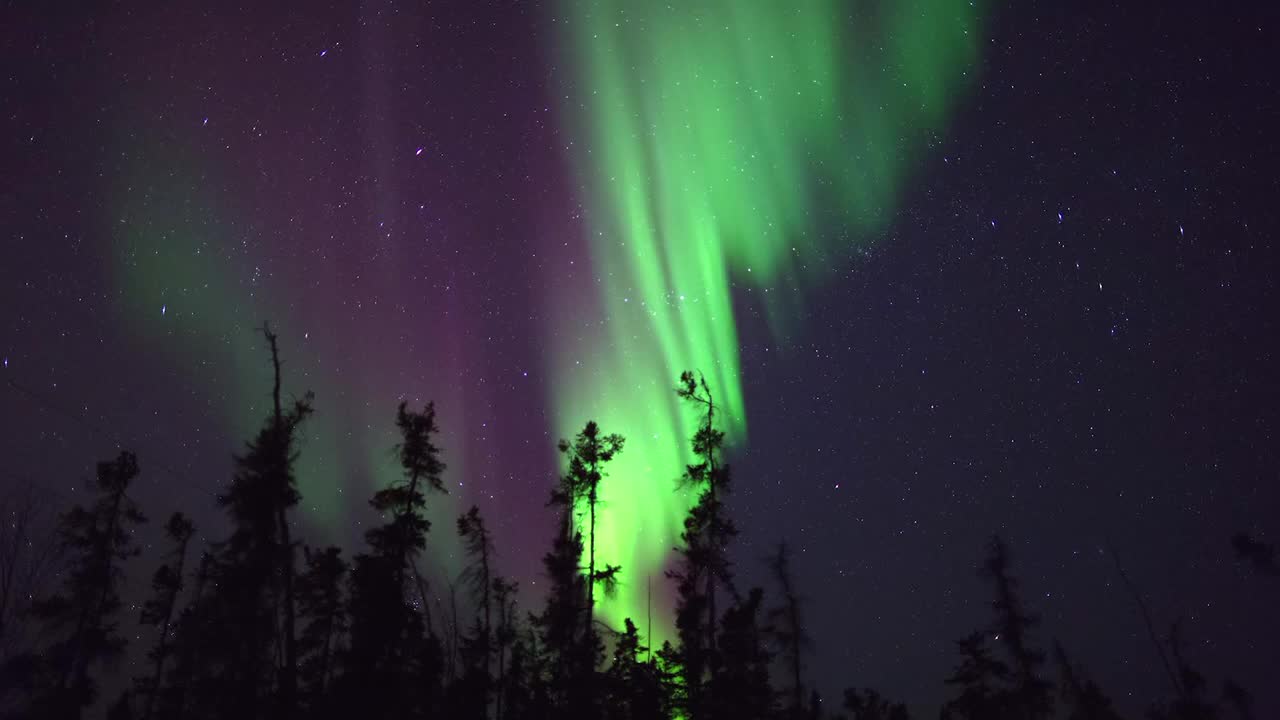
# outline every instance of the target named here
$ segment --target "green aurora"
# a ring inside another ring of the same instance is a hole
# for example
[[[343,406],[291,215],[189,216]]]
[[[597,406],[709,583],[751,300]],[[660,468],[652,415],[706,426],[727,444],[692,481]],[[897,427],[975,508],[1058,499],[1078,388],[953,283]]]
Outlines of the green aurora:
[[[555,22],[565,54],[556,61],[576,73],[567,78],[563,114],[574,141],[571,159],[584,197],[596,298],[562,297],[567,308],[599,307],[600,316],[588,322],[579,310],[560,314],[552,396],[558,432],[569,438],[588,417],[627,437],[627,449],[615,460],[601,489],[604,506],[598,525],[598,562],[622,565],[624,578],[616,597],[603,602],[602,619],[611,624],[647,617],[647,577],[656,589],[692,498],[675,490],[695,420],[677,405],[674,384],[682,369],[699,369],[718,395],[730,443],[745,443],[747,429],[734,310],[735,292],[749,292],[779,330],[800,304],[800,291],[842,266],[886,224],[919,152],[941,129],[978,56],[981,12],[974,3],[949,0],[844,1],[700,0],[672,5],[624,0],[567,0]],[[653,631],[657,642],[666,634],[664,621]]]

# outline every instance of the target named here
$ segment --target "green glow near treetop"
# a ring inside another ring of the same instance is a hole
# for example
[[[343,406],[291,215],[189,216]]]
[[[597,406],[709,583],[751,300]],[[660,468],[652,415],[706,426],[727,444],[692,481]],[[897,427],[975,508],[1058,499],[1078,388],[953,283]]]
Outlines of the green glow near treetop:
[[[700,370],[716,393],[730,442],[742,444],[747,433],[733,293],[752,291],[778,328],[800,303],[799,291],[841,266],[887,222],[917,154],[943,123],[977,56],[980,14],[974,3],[947,0],[853,1],[706,0],[668,4],[622,0],[565,0],[559,40],[566,50],[559,62],[575,71],[566,81],[564,115],[574,141],[571,153],[588,218],[594,299],[567,298],[557,326],[554,399],[557,429],[566,438],[589,417],[629,440],[601,487],[605,505],[599,521],[598,561],[623,566],[620,594],[602,607],[602,620],[620,626],[624,617],[646,618],[646,577],[661,588],[662,566],[693,498],[676,493],[674,482],[686,461],[693,420],[677,405],[673,387],[682,369]],[[600,317],[585,321],[582,306],[600,307]]]

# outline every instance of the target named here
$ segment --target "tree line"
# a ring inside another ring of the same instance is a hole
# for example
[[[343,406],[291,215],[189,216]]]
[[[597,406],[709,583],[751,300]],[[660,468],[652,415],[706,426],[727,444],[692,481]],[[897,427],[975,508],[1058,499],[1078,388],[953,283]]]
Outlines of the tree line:
[[[188,516],[175,511],[163,525],[167,544],[141,608],[127,613],[121,598],[125,567],[141,554],[133,531],[147,519],[128,491],[141,469],[130,451],[97,464],[93,502],[74,506],[56,519],[56,537],[39,536],[41,506],[30,493],[5,496],[0,544],[0,717],[74,719],[92,710],[115,720],[350,718],[496,720],[671,720],[907,720],[907,706],[867,688],[847,688],[837,703],[824,703],[805,678],[810,642],[803,601],[784,543],[769,561],[774,600],[767,602],[764,589],[738,587],[729,550],[738,532],[725,502],[733,488],[713,389],[696,373],[683,372],[674,391],[698,421],[677,486],[697,498],[684,519],[675,567],[666,574],[676,593],[675,638],[655,648],[630,619],[613,628],[597,617],[598,598],[611,592],[628,569],[597,561],[598,503],[610,463],[625,450],[625,438],[591,423],[558,445],[564,468],[548,497],[557,519],[541,571],[550,585],[537,609],[520,608],[518,583],[495,572],[493,534],[477,506],[458,516],[455,529],[465,551],[462,611],[453,591],[447,611],[434,597],[420,566],[431,550],[427,503],[446,492],[435,405],[396,407],[398,479],[369,498],[383,522],[367,531],[359,553],[302,544],[294,531],[293,513],[301,498],[295,473],[299,432],[313,411],[314,396],[282,400],[278,338],[264,327],[273,373],[270,413],[234,463],[234,475],[216,500],[230,522],[227,536],[200,549],[190,546],[197,530]],[[1008,546],[994,536],[979,571],[991,590],[991,623],[958,640],[941,720],[1119,720],[1108,696],[1059,642],[1045,652],[1034,640],[1038,619],[1020,597]],[[1184,656],[1180,625],[1159,639],[1140,595],[1133,589],[1170,684],[1170,696],[1150,706],[1150,720],[1205,720],[1252,717],[1249,693],[1227,680],[1217,693]],[[130,622],[155,630],[139,674],[114,698],[99,697],[114,662],[128,650]],[[1237,554],[1264,575],[1277,577],[1274,548],[1241,534],[1232,540]],[[56,574],[61,587],[37,593]]]

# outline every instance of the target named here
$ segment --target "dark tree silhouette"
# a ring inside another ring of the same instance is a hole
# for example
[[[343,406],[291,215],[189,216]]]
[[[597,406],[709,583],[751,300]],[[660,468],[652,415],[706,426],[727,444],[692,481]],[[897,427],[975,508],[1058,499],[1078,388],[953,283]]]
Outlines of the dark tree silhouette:
[[[422,514],[426,506],[426,491],[445,492],[442,476],[445,467],[433,437],[438,432],[434,405],[429,403],[422,412],[412,412],[403,402],[398,406],[396,422],[402,438],[397,448],[403,475],[396,483],[377,492],[369,504],[380,512],[392,514],[389,522],[365,533],[371,552],[356,556],[350,583],[350,637],[343,691],[350,713],[365,707],[382,716],[401,716],[421,712],[435,701],[439,680],[440,656],[438,639],[425,633],[424,616],[415,605],[408,582],[416,555],[425,548],[430,523]]]
[[[160,693],[164,676],[164,668],[171,652],[171,632],[177,598],[182,588],[188,544],[195,531],[192,521],[180,512],[175,512],[166,523],[165,534],[173,545],[169,561],[161,565],[154,574],[152,580],[152,596],[142,607],[140,623],[160,628],[155,646],[147,654],[153,665],[151,676],[137,681],[137,689],[145,698],[142,717],[147,720],[153,717],[156,699]]]
[[[760,618],[763,593],[759,588],[753,588],[746,598],[730,607],[724,614],[718,645],[720,661],[711,677],[707,717],[717,720],[765,720],[772,717],[775,709],[775,697],[769,677],[770,656],[766,649]]]
[[[780,604],[769,611],[769,618],[771,634],[780,648],[781,659],[785,662],[790,682],[790,703],[788,709],[789,714],[798,720],[806,715],[804,704],[804,685],[802,680],[803,662],[802,653],[811,641],[802,621],[802,599],[797,592],[791,569],[789,547],[784,543],[780,543],[775,554],[769,561],[769,567],[781,593]]]
[[[497,684],[494,689],[495,711],[494,715],[497,720],[502,720],[504,716],[504,700],[507,690],[507,681],[506,666],[508,650],[512,649],[518,635],[516,612],[516,594],[518,590],[518,583],[498,577],[492,580],[493,598],[498,610],[498,621],[494,635],[494,642],[496,654]]]
[[[346,628],[346,618],[342,586],[349,567],[341,556],[341,548],[329,547],[321,551],[304,548],[305,571],[298,578],[297,588],[299,616],[304,624],[298,641],[300,657],[300,688],[313,715],[322,708],[338,652],[338,643]]]
[[[465,717],[487,717],[492,681],[493,634],[492,629],[492,562],[494,554],[493,539],[477,506],[473,506],[457,520],[457,531],[469,561],[461,574],[470,591],[472,601],[478,610],[474,625],[464,644],[464,681],[458,693],[456,714]]]
[[[659,720],[670,717],[670,709],[666,701],[661,674],[656,664],[643,658],[648,649],[640,643],[638,630],[629,618],[624,620],[624,631],[615,638],[611,663],[603,675],[603,683],[609,717],[619,720]]]
[[[567,493],[572,510],[576,510],[575,503],[580,500],[586,504],[588,520],[586,541],[588,558],[587,573],[587,610],[585,615],[586,631],[594,634],[595,587],[599,583],[611,588],[620,570],[619,566],[608,566],[597,571],[596,558],[596,530],[600,483],[606,475],[605,467],[624,448],[625,439],[619,434],[602,435],[599,426],[593,421],[588,421],[583,429],[571,442],[563,439],[558,444],[560,452],[566,456],[569,465],[562,480],[562,491]]]
[[[234,528],[228,540],[220,545],[217,561],[213,564],[216,596],[211,608],[218,616],[212,622],[238,628],[238,632],[213,644],[206,656],[224,677],[216,683],[218,691],[203,700],[202,705],[223,716],[255,717],[267,710],[263,702],[274,695],[272,716],[290,718],[297,710],[297,660],[294,585],[294,549],[287,512],[300,501],[294,473],[299,427],[313,411],[311,392],[286,408],[281,398],[281,364],[276,336],[264,325],[263,333],[271,353],[273,376],[271,413],[243,456],[235,457],[236,471],[231,487],[219,497],[219,504],[227,510]]]
[[[61,563],[62,543],[58,542],[59,523],[53,496],[31,483],[25,483],[5,489],[0,496],[0,577],[0,664],[25,647],[30,638],[23,631],[22,619],[30,610],[33,599],[45,597],[47,580]]]
[[[76,718],[95,698],[96,684],[90,674],[92,667],[119,655],[126,641],[117,628],[117,616],[121,606],[119,594],[124,562],[140,553],[133,539],[133,528],[146,520],[127,492],[139,469],[134,454],[122,451],[114,461],[98,463],[96,477],[97,498],[88,508],[77,505],[62,517],[60,524],[61,541],[68,552],[69,566],[62,592],[36,603],[32,611],[50,630],[63,636],[41,654],[38,662],[27,667],[37,672],[29,686],[37,693],[34,699],[37,717]]]
[[[549,703],[560,717],[577,719],[596,717],[586,687],[595,668],[600,649],[597,643],[591,643],[582,621],[586,600],[585,578],[581,573],[583,550],[582,538],[568,517],[570,510],[567,504],[563,508],[551,550],[543,557],[544,572],[549,584],[544,609],[535,622],[539,631],[541,656],[534,662],[546,670],[546,693]],[[553,504],[568,503],[567,498],[553,494]]]
[[[860,691],[855,688],[849,688],[844,691],[843,708],[851,713],[851,720],[909,720],[909,714],[905,706],[901,703],[894,703],[883,697],[876,690],[868,689]]]
[[[716,648],[717,613],[716,608],[717,588],[733,589],[727,547],[738,531],[723,508],[723,499],[730,489],[730,468],[721,458],[725,434],[716,425],[717,404],[705,378],[686,371],[681,376],[677,396],[697,409],[701,416],[691,444],[696,463],[687,465],[680,485],[697,493],[696,501],[684,521],[679,567],[669,574],[677,583],[676,625],[680,640],[678,660],[683,683],[683,710],[693,720],[703,720],[711,701],[704,696],[709,689],[706,678],[715,673],[719,660]]]
[[[1019,597],[1017,580],[1012,576],[1007,545],[997,535],[989,541],[986,558],[978,574],[991,585],[995,597],[991,604],[995,615],[991,638],[1003,648],[1008,663],[992,658],[983,632],[976,633],[960,641],[962,663],[947,682],[961,688],[961,694],[943,707],[943,717],[1032,720],[1049,717],[1053,711],[1052,685],[1040,675],[1045,655],[1031,646],[1029,635],[1039,620],[1024,610]]]
[[[1111,701],[1081,667],[1073,663],[1060,643],[1055,642],[1053,651],[1055,660],[1061,672],[1061,678],[1059,694],[1066,714],[1064,720],[1120,720],[1120,716],[1113,710]]]

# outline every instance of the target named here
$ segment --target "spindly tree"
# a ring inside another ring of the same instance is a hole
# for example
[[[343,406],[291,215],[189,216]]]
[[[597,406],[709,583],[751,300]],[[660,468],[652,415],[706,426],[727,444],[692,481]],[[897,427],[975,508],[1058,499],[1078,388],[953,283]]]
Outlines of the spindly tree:
[[[769,669],[771,660],[760,619],[763,594],[760,588],[753,588],[745,598],[733,603],[724,614],[720,629],[718,649],[719,662],[715,666],[710,681],[707,695],[706,716],[715,720],[769,720],[774,717],[775,698],[770,679]]]
[[[190,520],[180,512],[175,512],[166,524],[165,534],[173,545],[169,559],[157,569],[152,578],[152,596],[143,606],[140,619],[141,624],[157,627],[160,632],[155,645],[147,654],[153,665],[150,678],[138,680],[138,689],[145,698],[142,716],[144,720],[150,720],[156,708],[156,701],[162,687],[165,665],[171,653],[171,640],[175,608],[178,596],[183,586],[184,571],[188,544],[196,529]]]
[[[695,462],[687,465],[680,486],[697,494],[696,500],[684,521],[679,567],[669,574],[677,583],[676,625],[680,641],[679,660],[683,680],[684,710],[692,720],[703,720],[708,703],[706,677],[715,673],[719,661],[716,648],[717,610],[717,589],[731,589],[733,581],[726,547],[738,531],[724,509],[724,499],[730,489],[730,468],[723,458],[724,433],[717,426],[717,404],[705,378],[686,371],[682,373],[677,391],[678,397],[699,411],[699,421],[692,439],[692,450]]]
[[[79,717],[83,709],[95,699],[96,687],[90,669],[117,656],[127,643],[118,630],[117,618],[121,605],[119,592],[123,577],[123,564],[139,552],[134,540],[134,528],[146,520],[127,492],[139,470],[135,455],[122,451],[115,460],[98,463],[96,477],[97,499],[87,507],[76,505],[60,521],[61,541],[68,551],[69,565],[62,592],[36,603],[32,611],[58,639],[42,655],[43,661],[30,666],[37,671],[31,684],[36,691],[33,716],[58,719]]]
[[[780,603],[769,611],[770,631],[778,646],[790,681],[790,692],[788,712],[791,717],[799,720],[805,716],[804,699],[804,686],[802,681],[803,653],[810,641],[802,619],[802,600],[796,588],[791,568],[789,548],[785,543],[781,543],[773,557],[769,561],[769,567],[781,594]]]
[[[294,472],[297,455],[297,442],[301,425],[312,412],[313,397],[310,392],[286,406],[282,399],[281,364],[276,334],[266,327],[262,328],[270,351],[273,372],[272,405],[267,420],[241,456],[236,456],[232,486],[217,499],[230,515],[233,533],[220,547],[214,570],[217,592],[210,608],[219,615],[216,622],[239,628],[237,633],[217,644],[217,657],[210,657],[222,676],[217,693],[206,699],[209,707],[222,715],[250,718],[269,710],[274,717],[290,717],[297,711],[297,665],[294,548],[288,514],[300,499]],[[271,708],[263,706],[271,698]]]
[[[583,429],[572,441],[560,440],[559,450],[567,458],[567,469],[562,481],[562,488],[571,498],[571,504],[579,501],[585,503],[587,520],[586,548],[588,557],[586,578],[587,594],[586,631],[594,635],[595,586],[603,584],[607,590],[613,586],[620,568],[609,564],[598,570],[596,560],[596,542],[597,512],[601,482],[606,476],[606,467],[623,448],[625,441],[620,434],[604,435],[595,421],[588,421]]]
[[[478,609],[476,620],[463,649],[465,671],[457,698],[460,706],[458,714],[467,717],[486,717],[492,680],[491,662],[493,653],[492,612],[491,594],[493,589],[492,566],[494,544],[484,519],[477,506],[473,506],[457,519],[457,530],[469,562],[462,572],[462,578],[471,594],[471,600]]]
[[[402,474],[395,483],[376,492],[369,505],[390,519],[365,533],[370,552],[355,556],[350,583],[349,613],[351,625],[343,693],[353,713],[363,705],[385,715],[413,714],[429,703],[438,679],[439,659],[438,639],[427,635],[423,616],[413,595],[419,588],[408,581],[415,577],[413,561],[425,546],[430,523],[424,516],[427,492],[445,493],[442,476],[445,467],[433,437],[438,433],[434,404],[429,404],[420,412],[409,411],[403,401],[397,409],[396,423],[402,439],[397,448]]]
[[[1052,685],[1041,676],[1044,654],[1032,646],[1030,634],[1039,619],[1024,609],[1018,591],[1018,581],[1013,577],[1007,545],[996,535],[988,544],[986,557],[978,574],[992,586],[994,598],[991,604],[995,617],[989,632],[1004,652],[1004,660],[994,657],[987,643],[987,632],[974,633],[959,642],[963,660],[947,683],[961,687],[961,694],[943,707],[943,718],[989,718],[993,720],[1037,720],[1050,717],[1053,712]]]
[[[342,585],[349,567],[341,556],[341,548],[329,547],[322,550],[304,549],[305,567],[297,582],[298,610],[303,626],[298,640],[300,659],[299,674],[301,692],[313,716],[321,709],[336,663],[337,645],[346,628],[346,618]]]

